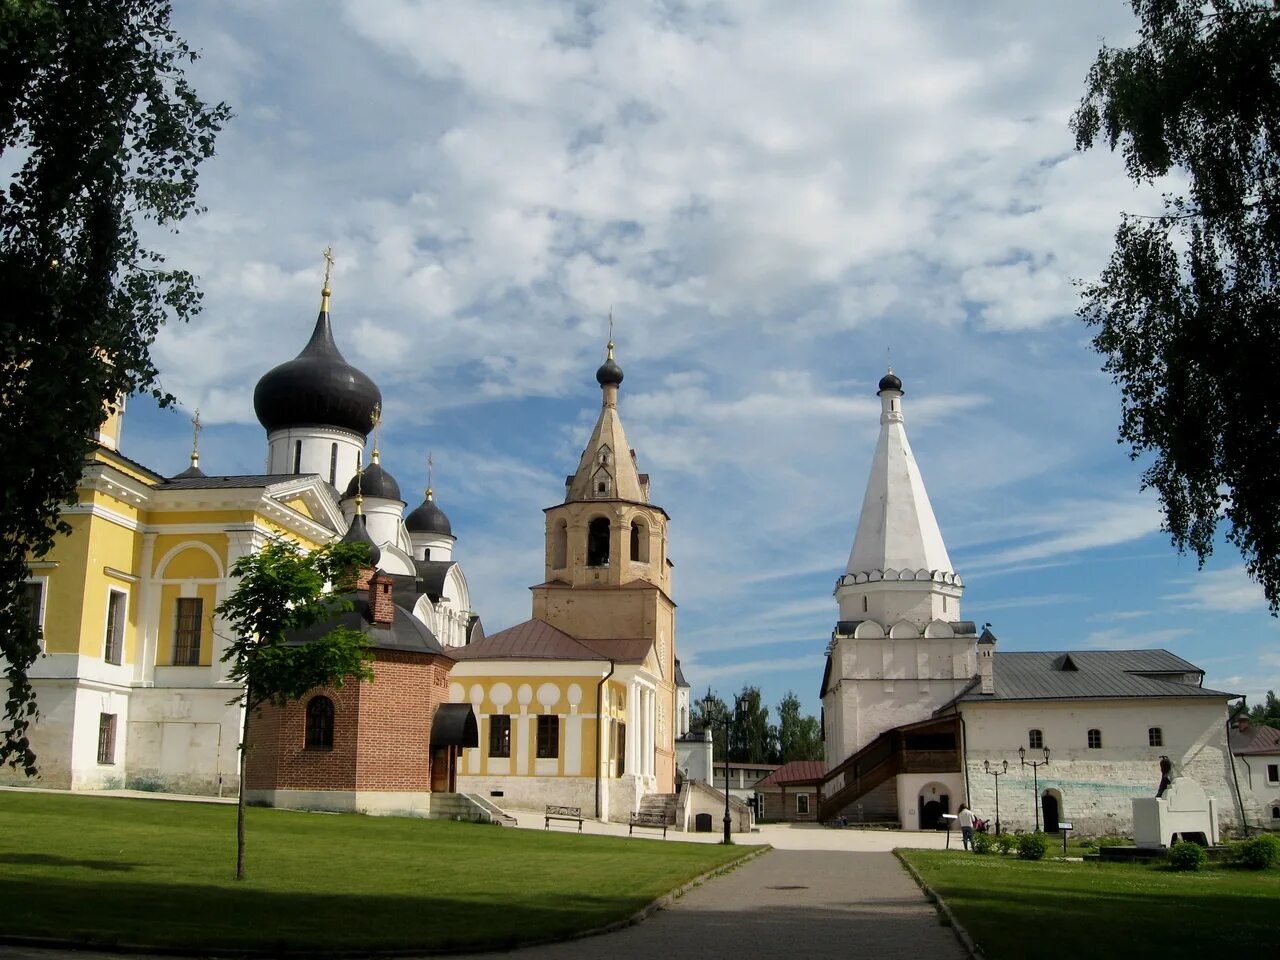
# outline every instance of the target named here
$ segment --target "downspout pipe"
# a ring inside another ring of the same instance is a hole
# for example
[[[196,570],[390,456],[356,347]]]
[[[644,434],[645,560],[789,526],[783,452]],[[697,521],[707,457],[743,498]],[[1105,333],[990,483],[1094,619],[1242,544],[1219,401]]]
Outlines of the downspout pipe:
[[[603,716],[603,690],[606,683],[614,674],[616,667],[616,662],[610,657],[609,664],[609,671],[602,677],[597,686],[596,708],[597,728],[597,757],[595,765],[595,819],[602,820],[602,781],[601,770],[607,745],[604,739],[605,733],[605,720]]]
[[[1240,817],[1240,821],[1244,836],[1248,838],[1250,829],[1245,814],[1242,797],[1239,786],[1234,753],[1231,748],[1230,739],[1234,723],[1243,712],[1247,710],[1247,698],[1242,696],[1238,698],[1240,702],[1233,711],[1229,713],[1226,723],[1226,742],[1235,790],[1235,796]]]

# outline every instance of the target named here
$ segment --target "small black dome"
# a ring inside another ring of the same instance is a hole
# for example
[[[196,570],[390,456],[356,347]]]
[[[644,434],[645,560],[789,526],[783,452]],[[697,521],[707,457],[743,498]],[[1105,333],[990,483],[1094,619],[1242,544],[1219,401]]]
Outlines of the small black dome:
[[[353,477],[345,491],[344,499],[354,498],[359,493],[366,497],[383,498],[393,500],[402,500],[397,481],[376,461],[365,468],[361,474]]]
[[[878,392],[889,389],[902,391],[902,380],[890,371],[879,381]]]
[[[366,437],[370,433],[375,408],[381,403],[381,392],[369,377],[345,361],[334,341],[328,313],[322,309],[310,340],[297,357],[272,369],[259,380],[254,395],[255,412],[263,427],[269,431],[293,426],[312,425],[332,426],[352,430]]]
[[[434,501],[429,491],[426,499],[406,517],[405,522],[406,529],[412,533],[431,533],[452,536],[451,525],[447,516]]]
[[[369,535],[363,514],[356,514],[352,519],[349,529],[342,539],[344,544],[359,543],[366,545],[368,552],[368,563],[376,568],[380,558],[380,549]]]
[[[619,365],[610,357],[597,369],[596,378],[598,382],[602,387],[606,385],[620,385],[624,378],[623,372]]]
[[[192,464],[188,468],[171,478],[172,480],[193,479],[204,478],[207,476],[198,465],[198,461],[193,460]]]

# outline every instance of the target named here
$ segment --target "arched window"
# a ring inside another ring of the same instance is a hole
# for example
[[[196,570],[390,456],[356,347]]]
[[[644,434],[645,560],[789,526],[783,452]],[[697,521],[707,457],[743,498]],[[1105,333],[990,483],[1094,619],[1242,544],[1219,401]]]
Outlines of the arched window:
[[[862,609],[864,613],[868,612],[868,598],[864,595],[862,598]]]
[[[305,747],[309,749],[322,750],[329,750],[333,749],[334,725],[334,704],[328,697],[320,695],[312,698],[307,704],[306,713]]]
[[[1153,727],[1148,730],[1149,747],[1159,747],[1163,746],[1163,736],[1161,727]]]
[[[567,522],[562,519],[556,523],[553,535],[552,565],[554,569],[564,569],[567,565]]]
[[[591,520],[588,528],[587,561],[587,566],[601,566],[608,565],[610,557],[610,528],[608,519],[604,517],[598,517]]]
[[[1099,729],[1089,729],[1087,733],[1087,744],[1090,749],[1100,749],[1102,746],[1102,736]]]
[[[1034,750],[1038,750],[1043,748],[1043,735],[1041,729],[1032,729],[1028,731],[1028,748]]]
[[[630,527],[630,556],[632,561],[647,563],[649,559],[649,542],[647,526],[641,520],[634,520]]]

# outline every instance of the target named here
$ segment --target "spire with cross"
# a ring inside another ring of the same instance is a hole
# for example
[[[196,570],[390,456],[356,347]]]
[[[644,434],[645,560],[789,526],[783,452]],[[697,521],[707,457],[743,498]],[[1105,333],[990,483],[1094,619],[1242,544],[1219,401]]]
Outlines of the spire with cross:
[[[374,437],[374,444],[371,456],[371,462],[374,464],[380,464],[380,458],[379,446],[380,440],[380,427],[382,420],[381,402],[374,405],[371,421]]]
[[[197,407],[191,420],[193,432],[193,442],[191,456],[191,468],[199,468],[199,444],[200,436],[203,426],[200,417],[200,409]]]
[[[322,300],[321,311],[325,313],[329,312],[331,291],[330,284],[331,273],[332,267],[335,261],[332,255],[332,247],[327,245],[322,254],[325,264],[324,277],[322,291]]]

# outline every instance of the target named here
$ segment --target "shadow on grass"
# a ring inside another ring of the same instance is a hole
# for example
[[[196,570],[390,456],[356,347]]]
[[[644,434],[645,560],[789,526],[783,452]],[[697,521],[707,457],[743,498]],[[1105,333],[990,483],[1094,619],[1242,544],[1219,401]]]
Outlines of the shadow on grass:
[[[0,864],[7,864],[80,868],[103,871],[118,872],[132,870],[136,864],[123,861],[78,859],[38,853],[2,853],[0,857]]]

